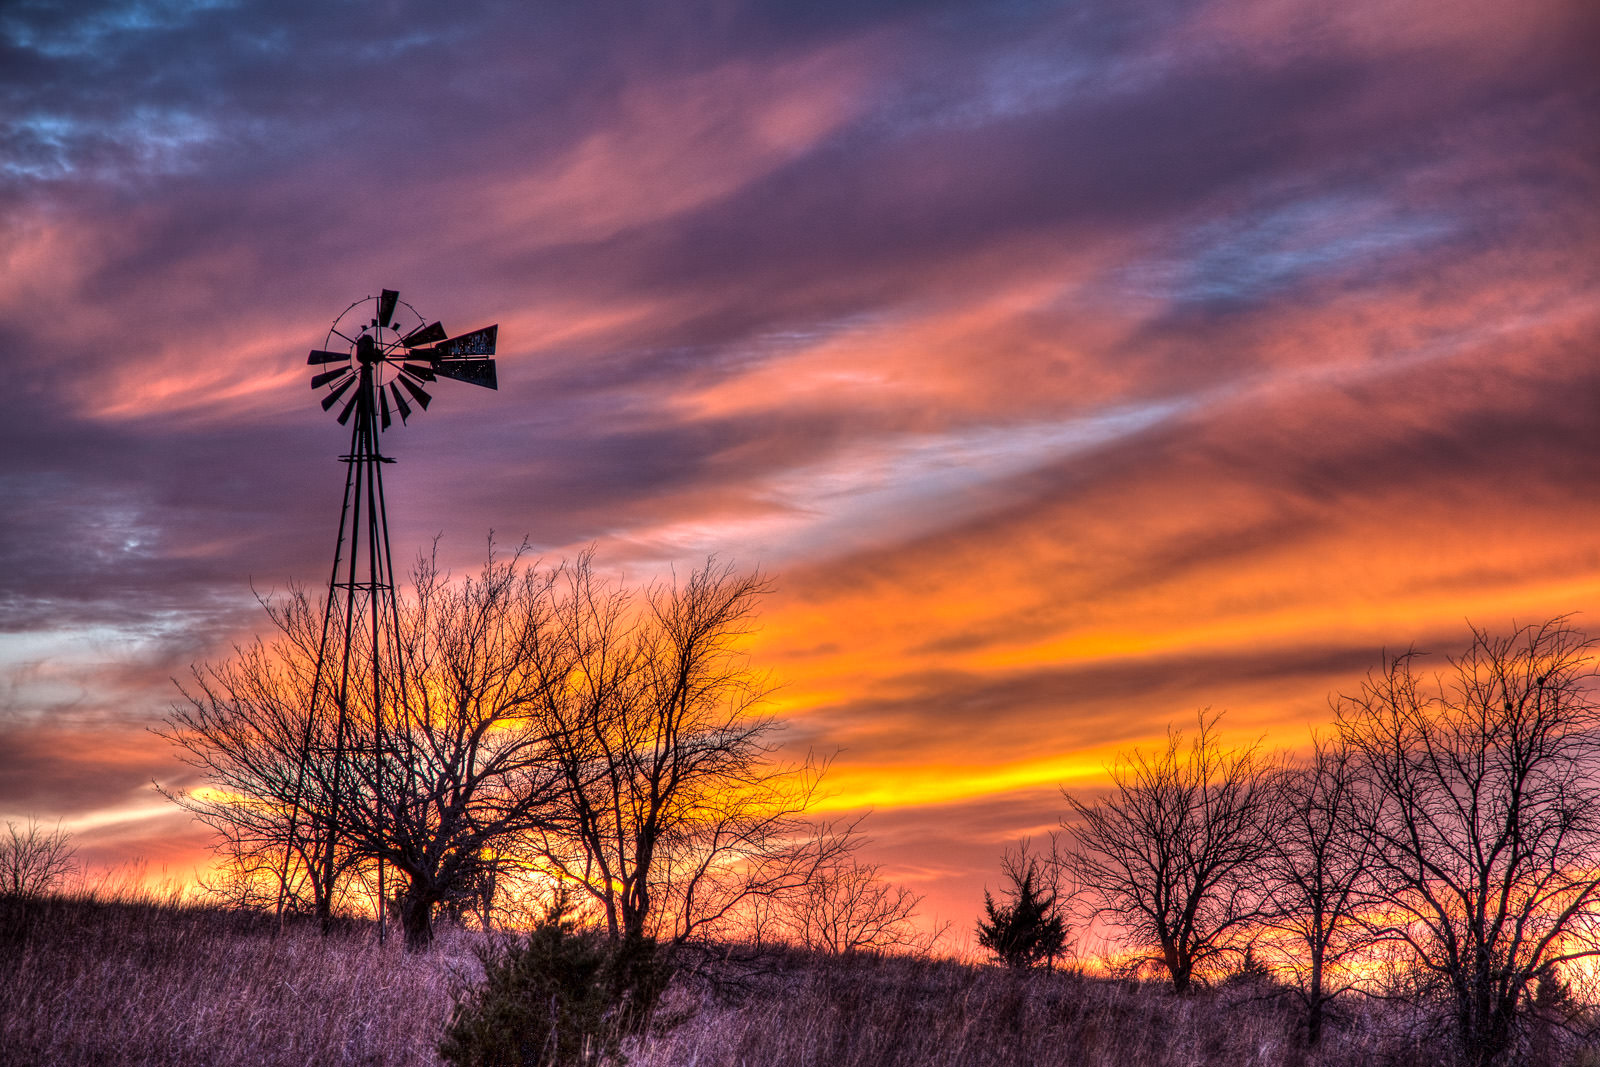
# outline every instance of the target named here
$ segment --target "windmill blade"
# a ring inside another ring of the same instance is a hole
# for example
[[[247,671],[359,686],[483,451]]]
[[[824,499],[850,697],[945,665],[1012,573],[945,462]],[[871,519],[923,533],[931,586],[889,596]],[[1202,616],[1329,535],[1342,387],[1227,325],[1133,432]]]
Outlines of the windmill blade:
[[[496,366],[494,359],[442,359],[434,365],[434,372],[437,376],[497,390]]]
[[[427,352],[434,359],[471,356],[491,356],[495,354],[498,324],[494,324],[440,343]]]
[[[403,424],[408,420],[411,410],[394,381],[389,382],[389,388],[392,393]]]
[[[362,397],[362,391],[357,391],[350,399],[338,417],[338,423],[342,425],[347,423],[357,404]]]
[[[390,326],[398,299],[398,291],[383,289],[379,299],[377,326],[386,328]]]
[[[308,365],[324,364],[337,361],[344,361],[349,359],[349,352],[343,353],[320,350],[312,350],[307,361]]]
[[[401,370],[420,381],[432,381],[436,378],[433,367],[427,364],[406,363],[401,365]]]
[[[388,394],[380,388],[378,392],[381,404],[381,429],[386,430],[390,427],[391,423],[390,407],[388,399]]]
[[[412,349],[445,340],[448,336],[441,323],[437,321],[429,325],[421,327],[401,339],[401,346]]]
[[[355,374],[350,374],[348,378],[339,385],[322,400],[322,407],[324,411],[330,410],[343,394],[348,391],[358,378]]]
[[[395,377],[394,381],[401,383],[423,409],[426,410],[431,399],[430,395],[403,375]]]
[[[349,372],[348,368],[342,367],[332,371],[325,372],[315,375],[311,380],[311,388],[315,390],[323,386]]]

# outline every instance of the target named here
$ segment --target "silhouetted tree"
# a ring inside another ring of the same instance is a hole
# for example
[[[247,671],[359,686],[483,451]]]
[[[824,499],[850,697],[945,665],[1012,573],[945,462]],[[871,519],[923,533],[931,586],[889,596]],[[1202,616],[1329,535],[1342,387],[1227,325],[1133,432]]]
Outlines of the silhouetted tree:
[[[978,921],[978,943],[1007,966],[1016,969],[1029,969],[1042,963],[1051,967],[1064,948],[1068,931],[1064,914],[1060,908],[1049,861],[1031,855],[1026,841],[1014,852],[1009,851],[1002,857],[1002,873],[1009,884],[1002,903],[997,903],[986,889],[984,896],[985,919]]]
[[[58,826],[53,830],[46,831],[31,817],[26,825],[20,828],[13,822],[7,821],[5,834],[0,837],[0,895],[23,896],[40,896],[59,890],[66,879],[76,870],[75,847],[71,843],[71,834]]]
[[[340,829],[360,854],[390,864],[406,881],[399,905],[408,948],[431,942],[433,909],[450,899],[478,892],[504,870],[528,865],[534,837],[560,822],[563,780],[555,764],[541,710],[544,691],[565,677],[573,662],[555,624],[559,569],[519,568],[520,552],[503,562],[488,561],[477,577],[447,582],[427,559],[413,573],[414,592],[399,608],[400,663],[390,665],[392,676],[406,678],[395,707],[385,710],[378,759],[357,752],[351,762],[360,785],[356,803],[340,806]]]
[[[756,604],[769,585],[759,573],[742,574],[710,560],[682,581],[651,588],[640,597],[597,580],[587,554],[564,572],[565,587],[557,621],[572,667],[540,691],[548,739],[564,784],[562,820],[543,837],[542,853],[563,879],[584,889],[602,911],[612,938],[652,936],[679,943],[728,919],[755,897],[769,897],[803,885],[826,857],[816,851],[840,846],[806,837],[800,817],[814,799],[821,767],[780,765],[771,759],[777,722],[758,710],[769,683],[749,669],[740,646],[753,628]]]
[[[791,940],[809,950],[833,955],[865,950],[924,949],[932,939],[920,934],[912,920],[923,898],[906,887],[887,882],[878,865],[862,862],[854,852],[861,839],[852,838],[846,851],[835,850],[826,843],[818,851],[821,859],[799,885],[779,897],[780,925]]]
[[[1415,650],[1384,661],[1356,693],[1337,702],[1341,736],[1357,755],[1373,802],[1365,827],[1383,906],[1368,916],[1373,936],[1405,948],[1412,962],[1447,988],[1463,1050],[1474,1064],[1505,1063],[1515,1052],[1517,1016],[1542,981],[1557,980],[1564,965],[1600,953],[1595,936],[1600,927],[1600,707],[1593,690],[1595,643],[1562,617],[1498,637],[1473,627],[1471,646],[1438,677],[1418,677]]]
[[[1226,752],[1215,732],[1220,716],[1201,712],[1196,737],[1186,746],[1180,732],[1171,730],[1164,751],[1123,754],[1109,770],[1114,792],[1090,805],[1063,791],[1079,822],[1067,827],[1072,842],[1065,861],[1096,915],[1122,928],[1137,945],[1151,948],[1168,971],[1175,992],[1187,992],[1196,970],[1242,948],[1244,931],[1265,913],[1255,868],[1269,852],[1271,831],[1279,819],[1276,774],[1256,745]]]
[[[1370,817],[1369,794],[1363,787],[1355,754],[1342,739],[1314,738],[1310,757],[1286,770],[1279,782],[1282,790],[1281,818],[1270,835],[1262,866],[1270,905],[1262,922],[1288,935],[1287,956],[1306,1014],[1308,1045],[1320,1045],[1327,1005],[1351,983],[1329,984],[1335,968],[1361,947],[1360,911],[1371,902],[1370,843],[1362,828]]]

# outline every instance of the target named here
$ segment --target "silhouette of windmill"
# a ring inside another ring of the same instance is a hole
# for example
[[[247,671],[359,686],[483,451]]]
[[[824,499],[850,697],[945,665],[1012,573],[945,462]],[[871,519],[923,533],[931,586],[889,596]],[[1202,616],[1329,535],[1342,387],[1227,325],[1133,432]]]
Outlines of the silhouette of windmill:
[[[439,321],[430,324],[393,290],[383,289],[379,296],[356,300],[335,319],[322,348],[310,351],[307,364],[321,368],[310,380],[313,390],[326,390],[320,404],[325,412],[342,403],[336,421],[352,425],[349,451],[340,457],[347,470],[341,517],[326,600],[278,900],[281,917],[300,817],[313,732],[323,701],[332,699],[336,715],[328,794],[332,808],[322,832],[313,836],[309,877],[322,880],[326,899],[331,899],[339,807],[348,801],[343,775],[359,771],[345,765],[354,753],[372,755],[361,772],[370,775],[377,825],[383,826],[384,698],[404,700],[403,672],[382,466],[395,461],[380,452],[379,433],[391,427],[393,411],[404,425],[413,413],[412,402],[425,411],[432,397],[423,385],[444,378],[495,389],[497,323],[450,339]],[[357,685],[369,686],[372,714],[370,750],[352,735],[351,700]],[[352,651],[369,638],[370,677],[351,678]],[[378,869],[379,941],[386,939],[384,866],[380,856]],[[384,679],[386,657],[393,678]],[[325,667],[338,666],[324,682]]]

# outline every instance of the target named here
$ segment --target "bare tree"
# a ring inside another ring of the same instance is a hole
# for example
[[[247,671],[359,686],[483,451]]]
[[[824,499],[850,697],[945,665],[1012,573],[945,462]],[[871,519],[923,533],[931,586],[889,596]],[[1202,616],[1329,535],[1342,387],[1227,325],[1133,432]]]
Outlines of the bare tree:
[[[37,897],[58,891],[66,880],[77,870],[75,847],[71,843],[71,834],[60,827],[46,831],[31,817],[25,826],[19,827],[8,819],[5,836],[0,837],[0,896],[22,896]]]
[[[259,642],[222,666],[196,670],[186,705],[173,709],[164,732],[208,780],[208,788],[172,796],[221,833],[224,853],[277,875],[293,889],[308,888],[324,918],[336,904],[335,889],[369,889],[373,866],[381,861],[404,879],[398,907],[408,949],[422,949],[431,942],[433,909],[523,856],[517,851],[529,835],[551,828],[562,783],[551,758],[540,713],[543,687],[563,675],[564,645],[553,623],[555,572],[518,567],[520,553],[505,562],[489,561],[477,577],[449,583],[426,558],[413,573],[415,590],[398,608],[399,661],[387,664],[387,676],[404,679],[391,706],[375,709],[357,695],[345,709],[348,730],[364,741],[336,744],[331,716],[308,719],[320,614],[301,592],[268,611],[281,636],[270,646]],[[335,750],[344,753],[343,767],[330,766]],[[339,872],[339,882],[321,876],[329,868]]]
[[[1078,823],[1064,826],[1070,837],[1066,863],[1095,916],[1123,929],[1135,945],[1152,949],[1169,974],[1175,992],[1187,992],[1197,971],[1240,947],[1240,935],[1264,913],[1264,902],[1252,874],[1269,850],[1271,831],[1279,816],[1276,773],[1257,745],[1225,751],[1216,732],[1220,714],[1201,713],[1194,740],[1186,744],[1179,731],[1170,730],[1165,748],[1152,754],[1136,749],[1109,767],[1112,795],[1091,805],[1064,791]]]
[[[769,586],[759,573],[742,574],[710,561],[682,582],[649,589],[641,599],[596,579],[586,555],[568,569],[559,617],[574,663],[569,675],[543,690],[549,737],[565,779],[565,820],[544,841],[544,854],[562,878],[583,887],[602,910],[612,937],[656,936],[680,942],[729,920],[752,898],[772,896],[802,884],[837,845],[806,838],[800,817],[815,797],[821,767],[773,762],[775,720],[757,710],[769,684],[748,668],[739,646],[752,629],[757,601]]]
[[[1514,1053],[1518,1012],[1541,980],[1558,980],[1563,966],[1600,952],[1594,936],[1600,911],[1600,708],[1594,697],[1593,641],[1562,617],[1498,637],[1473,627],[1471,645],[1441,676],[1419,678],[1414,651],[1384,661],[1355,694],[1338,700],[1340,734],[1360,757],[1376,803],[1366,826],[1385,907],[1372,918],[1373,934],[1404,947],[1414,963],[1448,988],[1462,1047],[1476,1064],[1502,1063]]]
[[[1362,947],[1360,914],[1370,903],[1370,848],[1368,836],[1360,830],[1370,817],[1369,794],[1363,787],[1355,754],[1342,739],[1314,737],[1310,757],[1286,770],[1281,779],[1281,819],[1274,828],[1262,866],[1269,906],[1262,923],[1287,935],[1286,956],[1306,1012],[1308,1045],[1320,1045],[1327,1005],[1351,983],[1329,983],[1340,964]]]
[[[792,941],[809,950],[832,956],[866,950],[918,950],[931,940],[917,929],[914,919],[923,898],[909,889],[887,881],[879,865],[860,861],[852,844],[851,851],[830,855],[813,869],[801,884],[781,897],[782,925]]]

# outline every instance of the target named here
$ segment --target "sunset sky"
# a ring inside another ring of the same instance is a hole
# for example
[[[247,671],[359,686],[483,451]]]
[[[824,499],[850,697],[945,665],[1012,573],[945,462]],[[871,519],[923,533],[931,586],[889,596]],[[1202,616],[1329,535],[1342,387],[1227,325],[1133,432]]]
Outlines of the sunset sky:
[[[0,818],[62,820],[88,860],[187,880],[207,861],[207,834],[151,787],[193,784],[167,744],[149,733],[178,694],[171,680],[264,628],[253,594],[325,581],[338,516],[346,435],[308,389],[305,356],[348,302],[388,286],[455,332],[499,322],[499,392],[441,382],[430,411],[384,438],[394,551],[409,560],[435,536],[457,574],[481,561],[488,532],[554,560],[595,544],[602,573],[640,583],[714,554],[775,577],[753,661],[775,673],[790,753],[834,752],[829,813],[869,809],[870,857],[928,898],[926,910],[968,929],[1004,846],[1062,816],[1061,786],[1094,790],[1106,759],[1213,706],[1233,736],[1295,747],[1386,648],[1458,648],[1469,620],[1496,629],[1566,611],[1600,631],[1600,10],[1591,1],[1199,0],[1063,3],[423,3],[17,2],[0,7],[0,493]]]

